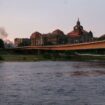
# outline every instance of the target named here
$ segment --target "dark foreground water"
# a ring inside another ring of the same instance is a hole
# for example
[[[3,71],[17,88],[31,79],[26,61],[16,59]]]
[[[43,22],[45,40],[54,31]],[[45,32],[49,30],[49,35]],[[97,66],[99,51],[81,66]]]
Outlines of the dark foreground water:
[[[68,62],[48,61],[44,61],[40,62],[31,62],[29,63],[23,62],[17,63],[19,62],[12,63],[14,62],[8,62],[0,63],[0,105],[105,105],[105,63],[103,62]]]

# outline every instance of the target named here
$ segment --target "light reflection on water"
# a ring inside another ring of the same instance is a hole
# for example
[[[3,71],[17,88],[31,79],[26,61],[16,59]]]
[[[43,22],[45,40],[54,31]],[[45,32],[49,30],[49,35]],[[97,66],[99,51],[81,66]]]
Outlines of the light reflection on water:
[[[42,62],[29,62],[31,63],[25,62],[21,63],[17,62],[8,62],[0,63],[0,105],[105,105],[105,66],[104,62],[68,62],[48,61]]]

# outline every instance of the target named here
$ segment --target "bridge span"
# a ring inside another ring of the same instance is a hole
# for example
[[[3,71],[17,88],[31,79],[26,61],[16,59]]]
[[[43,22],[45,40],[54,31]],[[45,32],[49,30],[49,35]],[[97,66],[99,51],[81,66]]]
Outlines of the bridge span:
[[[88,50],[101,49],[105,49],[105,40],[103,41],[98,41],[85,43],[71,44],[61,45],[57,45],[43,46],[33,46],[21,47],[18,49],[31,50],[33,49],[34,50],[50,50],[63,51],[67,51],[72,50],[70,51],[81,50]]]

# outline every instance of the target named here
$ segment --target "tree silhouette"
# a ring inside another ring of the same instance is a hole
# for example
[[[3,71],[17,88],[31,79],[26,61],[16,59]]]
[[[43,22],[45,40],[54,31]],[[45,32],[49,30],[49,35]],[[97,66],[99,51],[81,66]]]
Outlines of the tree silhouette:
[[[0,41],[0,48],[4,48],[4,42],[1,38]]]

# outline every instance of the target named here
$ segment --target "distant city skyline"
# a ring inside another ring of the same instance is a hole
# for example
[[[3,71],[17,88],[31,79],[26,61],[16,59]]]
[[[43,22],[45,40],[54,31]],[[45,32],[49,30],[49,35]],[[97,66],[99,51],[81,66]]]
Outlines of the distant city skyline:
[[[42,33],[48,33],[54,31],[55,29],[59,29],[63,31],[66,34],[70,32],[73,28],[73,27],[76,23],[78,18],[79,18],[81,23],[85,30],[90,31],[90,30],[93,32],[94,36],[98,37],[104,34],[105,34],[105,25],[104,20],[105,22],[105,16],[104,12],[105,8],[105,0],[0,0],[0,27],[4,27],[6,31],[8,34],[8,39],[12,40],[17,37],[23,38],[26,37],[30,37],[30,36],[33,32],[38,31]]]

